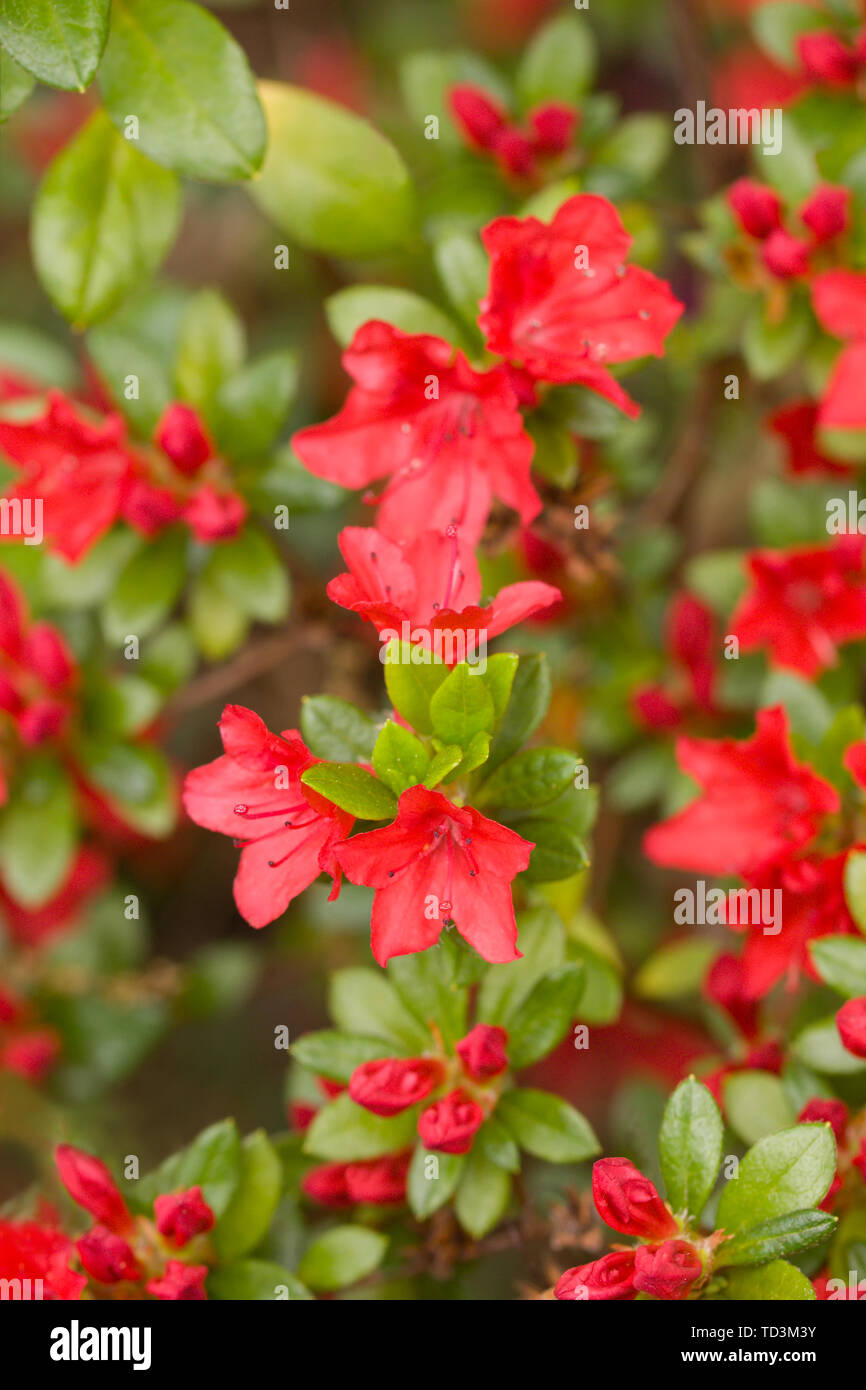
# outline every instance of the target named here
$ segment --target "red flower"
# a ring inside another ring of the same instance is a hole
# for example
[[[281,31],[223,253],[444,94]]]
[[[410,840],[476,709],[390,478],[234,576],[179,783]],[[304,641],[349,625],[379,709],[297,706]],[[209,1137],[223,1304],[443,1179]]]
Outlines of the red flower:
[[[554,1288],[555,1299],[563,1301],[578,1300],[595,1301],[632,1300],[635,1295],[634,1283],[635,1251],[629,1250],[612,1252],[593,1262],[566,1270],[560,1277]]]
[[[806,75],[813,80],[839,87],[851,86],[857,77],[859,65],[856,53],[842,42],[834,32],[821,30],[798,35],[796,42],[797,52]]]
[[[394,1058],[383,1058],[363,1063],[354,1070],[349,1085],[349,1094],[356,1103],[380,1116],[392,1116],[425,1099],[443,1078],[443,1066],[438,1060],[431,1058],[401,1059]]]
[[[507,126],[507,114],[503,107],[479,87],[466,84],[452,87],[449,93],[449,102],[455,121],[469,144],[478,150],[494,151],[498,138]]]
[[[801,401],[780,409],[767,419],[768,429],[783,440],[787,448],[786,467],[792,475],[849,475],[852,470],[850,465],[830,457],[822,452],[818,444],[816,434],[819,416],[819,407],[811,401]]]
[[[798,1115],[798,1123],[822,1122],[831,1125],[837,1144],[842,1142],[846,1127],[848,1116],[847,1106],[840,1100],[815,1097],[806,1104]]]
[[[467,1035],[456,1044],[456,1051],[460,1058],[466,1071],[472,1078],[481,1080],[501,1074],[508,1066],[507,1052],[508,1033],[503,1027],[477,1023]]]
[[[864,538],[845,535],[829,545],[778,551],[757,551],[748,556],[748,566],[753,586],[741,599],[730,621],[730,629],[745,650],[767,648],[772,662],[811,678],[837,663],[839,644],[866,637],[866,574],[863,569]]]
[[[354,836],[335,850],[338,861],[350,880],[376,889],[372,913],[372,952],[382,966],[393,956],[426,949],[438,940],[444,922],[450,922],[487,962],[503,962],[518,958],[517,933],[510,885],[513,878],[528,866],[532,845],[512,831],[484,817],[472,807],[456,807],[441,794],[418,785],[401,794],[396,821],[391,826]]]
[[[488,640],[561,599],[559,590],[540,582],[521,582],[504,587],[488,605],[480,608],[481,580],[473,547],[460,538],[456,527],[449,526],[445,532],[423,531],[410,546],[400,547],[373,528],[347,527],[339,535],[339,546],[350,572],[338,576],[327,585],[330,599],[373,623],[380,634],[401,634],[405,623],[413,640],[430,649],[435,631],[466,634],[462,644],[467,658],[480,640]],[[457,642],[451,642],[455,662],[464,655]]]
[[[642,268],[622,264],[632,240],[623,227],[616,209],[602,197],[591,194],[574,196],[561,206],[548,226],[534,217],[496,219],[481,235],[491,258],[490,286],[479,319],[489,349],[521,365],[532,377],[552,382],[578,382],[603,395],[633,416],[640,411],[608,371],[607,364],[663,353],[663,342],[684,309],[664,283]]]
[[[75,1243],[83,1266],[89,1276],[101,1284],[112,1284],[124,1281],[138,1282],[142,1277],[142,1271],[129,1244],[104,1226],[96,1225]]]
[[[228,705],[219,724],[225,755],[189,773],[184,786],[184,805],[191,820],[205,828],[235,837],[239,831],[246,832],[233,892],[239,912],[253,927],[261,927],[283,914],[290,902],[324,871],[334,878],[332,897],[338,892],[339,871],[333,847],[346,837],[354,819],[300,783],[301,773],[316,762],[295,730],[287,730],[280,736],[270,733],[259,716],[241,706]]]
[[[30,623],[17,588],[0,572],[0,713],[11,717],[22,744],[33,747],[60,733],[72,709],[71,695],[77,676],[76,666],[64,638],[56,629],[46,622]],[[2,770],[0,766],[0,801],[5,800]]]
[[[747,874],[784,859],[813,837],[821,815],[839,810],[839,796],[831,785],[795,760],[789,741],[787,716],[782,706],[758,711],[756,733],[746,741],[681,738],[676,742],[679,765],[701,785],[702,793],[679,813],[647,831],[643,850],[654,863],[714,874]]]
[[[35,1281],[42,1280],[41,1297],[47,1300],[73,1301],[79,1299],[87,1281],[85,1277],[72,1271],[68,1262],[75,1252],[72,1242],[51,1224],[44,1221],[28,1221],[16,1222],[0,1219],[0,1280],[30,1280],[31,1297],[38,1297],[39,1286]]]
[[[467,84],[453,87],[449,94],[451,109],[457,125],[470,147],[493,155],[505,173],[519,179],[533,178],[539,174],[538,160],[562,154],[568,147],[573,137],[578,115],[575,109],[560,102],[549,102],[529,114],[528,128],[523,128],[511,120],[503,107],[480,88]]]
[[[80,559],[120,516],[133,465],[122,418],[115,413],[92,425],[61,392],[50,391],[42,414],[23,421],[0,420],[0,449],[24,474],[9,490],[9,497],[43,501],[43,532],[56,550],[72,563]]]
[[[857,1057],[866,1058],[866,996],[848,1000],[836,1014],[836,1025],[841,1039],[846,1049]]]
[[[195,474],[214,453],[212,444],[196,411],[188,405],[174,402],[163,413],[154,431],[154,440],[180,472],[187,475]]]
[[[215,1223],[214,1213],[203,1197],[200,1186],[195,1186],[186,1191],[157,1196],[154,1201],[154,1211],[157,1228],[161,1235],[168,1237],[177,1248],[181,1248],[192,1238],[212,1229]]]
[[[849,222],[850,189],[843,187],[820,185],[814,191],[799,210],[799,218],[812,234],[815,243],[820,245],[840,235],[847,229]]]
[[[161,1278],[151,1280],[146,1284],[147,1291],[160,1300],[175,1301],[202,1301],[207,1299],[204,1283],[208,1273],[208,1267],[204,1265],[187,1265],[177,1260],[168,1260],[164,1274]]]
[[[350,488],[365,487],[379,478],[390,477],[380,501],[379,523],[382,531],[394,540],[411,541],[426,529],[443,530],[450,524],[458,524],[468,543],[474,543],[484,528],[494,495],[516,510],[525,522],[537,515],[541,504],[529,477],[533,445],[525,429],[508,371],[503,366],[476,373],[463,355],[437,336],[406,334],[386,323],[371,321],[359,328],[342,361],[355,383],[341,411],[328,422],[301,430],[292,441],[297,454],[310,472]]]
[[[219,491],[209,482],[197,489],[183,510],[183,518],[199,542],[206,543],[229,538],[237,534],[247,516],[246,504],[240,496],[232,491]]]
[[[418,1124],[418,1132],[422,1142],[428,1150],[457,1154],[467,1153],[471,1147],[474,1136],[485,1118],[480,1105],[462,1090],[458,1089],[450,1093],[421,1113]]]
[[[782,228],[778,228],[770,233],[761,247],[761,258],[766,267],[776,278],[784,280],[800,277],[808,273],[809,265],[810,243]]]
[[[652,728],[676,728],[690,712],[715,713],[714,690],[716,682],[715,660],[715,627],[712,612],[698,599],[685,591],[676,595],[669,606],[666,623],[666,647],[675,665],[675,684],[670,692],[662,685],[643,686],[634,695],[635,710],[642,721]]]
[[[65,1144],[57,1147],[55,1155],[58,1174],[72,1199],[90,1213],[100,1223],[118,1235],[129,1229],[132,1219],[123,1198],[108,1168],[100,1159]]]
[[[685,1298],[691,1285],[703,1275],[703,1266],[699,1256],[692,1245],[682,1239],[673,1239],[656,1246],[641,1245],[635,1250],[634,1290],[665,1300],[679,1300]]]
[[[678,1234],[679,1228],[670,1210],[653,1184],[625,1157],[611,1157],[594,1162],[592,1185],[594,1201],[598,1212],[604,1222],[618,1232],[650,1240],[662,1240]]]
[[[62,1046],[60,1036],[51,1028],[36,1028],[19,1032],[3,1042],[0,1052],[0,1068],[13,1073],[25,1080],[36,1083],[41,1082],[54,1065]]]
[[[757,1008],[756,1000],[747,991],[742,959],[728,952],[719,955],[713,963],[704,981],[703,989],[704,995],[727,1012],[744,1038],[754,1038],[758,1031]]]
[[[820,409],[819,422],[825,428],[862,428],[866,423],[866,401],[862,387],[866,369],[866,273],[846,270],[830,270],[816,277],[812,283],[812,295],[814,311],[823,328],[833,336],[843,339],[847,344],[836,361]]]
[[[727,193],[727,201],[741,228],[751,237],[762,240],[781,226],[782,200],[776,191],[749,178],[741,178],[731,185]]]

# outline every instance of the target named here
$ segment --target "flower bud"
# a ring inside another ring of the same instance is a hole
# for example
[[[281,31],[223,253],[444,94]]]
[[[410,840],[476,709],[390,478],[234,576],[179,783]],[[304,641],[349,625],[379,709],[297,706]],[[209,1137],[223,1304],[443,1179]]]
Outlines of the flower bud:
[[[806,75],[815,81],[826,82],[835,86],[849,86],[856,80],[858,64],[856,56],[832,31],[818,31],[799,35],[796,46],[798,54]]]
[[[534,133],[534,142],[537,153],[544,155],[554,155],[565,152],[572,140],[578,116],[574,109],[561,102],[549,102],[537,108],[530,116],[529,123]]]
[[[90,1277],[100,1283],[111,1284],[123,1281],[138,1281],[141,1277],[141,1270],[130,1247],[127,1242],[104,1226],[96,1225],[76,1242],[77,1248],[82,1265]]]
[[[818,187],[800,209],[800,220],[811,231],[816,242],[820,244],[832,239],[845,231],[849,221],[850,190],[846,188],[823,185]]]
[[[204,1283],[209,1268],[204,1265],[187,1265],[177,1260],[168,1260],[163,1278],[149,1280],[146,1287],[148,1292],[159,1299],[173,1301],[202,1301],[207,1299]]]
[[[160,1234],[170,1239],[176,1247],[181,1248],[192,1238],[213,1228],[215,1221],[214,1213],[204,1199],[199,1185],[188,1190],[173,1194],[160,1195],[153,1201],[157,1228]]]
[[[772,232],[764,242],[761,251],[761,257],[766,267],[776,278],[784,280],[804,275],[807,271],[810,248],[807,242],[780,228]]]
[[[516,178],[530,178],[536,173],[535,150],[529,138],[516,128],[506,128],[495,140],[495,154],[506,172]]]
[[[130,1227],[132,1219],[121,1194],[107,1166],[99,1159],[68,1145],[59,1145],[55,1155],[59,1177],[73,1200],[81,1206],[111,1231],[122,1233]]]
[[[679,1229],[673,1216],[653,1184],[626,1158],[615,1157],[598,1160],[594,1165],[592,1185],[595,1204],[600,1216],[614,1231],[651,1240],[661,1240],[677,1234]]]
[[[450,1093],[423,1112],[419,1118],[418,1131],[422,1142],[427,1149],[456,1154],[466,1153],[471,1147],[474,1135],[482,1124],[484,1116],[480,1106],[462,1091],[458,1089]]]
[[[802,1123],[815,1122],[825,1122],[830,1124],[837,1142],[841,1142],[846,1128],[848,1114],[846,1105],[838,1099],[824,1099],[816,1097],[809,1101],[798,1116],[798,1122]]]
[[[843,1044],[847,1050],[856,1056],[866,1058],[866,996],[846,1001],[836,1015],[836,1025]]]
[[[392,1116],[425,1099],[443,1078],[443,1068],[440,1060],[429,1058],[409,1059],[381,1058],[364,1063],[355,1069],[350,1080],[349,1093],[353,1101],[380,1116]]]
[[[347,1187],[346,1176],[348,1165],[344,1163],[332,1163],[319,1166],[307,1172],[301,1180],[301,1189],[310,1197],[323,1205],[336,1209],[344,1208],[352,1205],[352,1199],[349,1195]]]
[[[155,441],[179,471],[187,475],[193,475],[212,456],[214,451],[196,411],[189,405],[176,403],[166,409],[158,422],[154,437]]]
[[[703,1265],[693,1246],[684,1240],[667,1240],[659,1246],[639,1246],[635,1252],[634,1289],[663,1300],[678,1300],[684,1298],[689,1288],[703,1274]]]
[[[501,1027],[479,1023],[461,1040],[456,1045],[456,1050],[467,1073],[473,1078],[484,1079],[501,1074],[508,1066],[506,1051],[508,1039],[507,1031]]]
[[[506,113],[482,89],[467,84],[453,87],[450,93],[450,105],[457,124],[470,143],[480,149],[492,150],[497,137],[506,125]]]
[[[229,538],[235,535],[244,522],[247,512],[245,501],[235,492],[218,492],[210,483],[198,489],[184,510],[184,519],[194,533],[197,539],[203,543]]]
[[[596,1261],[566,1270],[555,1285],[554,1294],[557,1300],[596,1301],[630,1300],[634,1298],[635,1292],[633,1285],[635,1251],[617,1251],[606,1255]]]
[[[762,241],[780,226],[782,205],[779,196],[774,190],[748,178],[740,178],[729,188],[727,196],[728,203],[741,228],[749,235]]]
[[[345,1176],[346,1189],[352,1203],[371,1203],[379,1206],[405,1202],[408,1170],[412,1154],[411,1149],[402,1153],[347,1165]]]

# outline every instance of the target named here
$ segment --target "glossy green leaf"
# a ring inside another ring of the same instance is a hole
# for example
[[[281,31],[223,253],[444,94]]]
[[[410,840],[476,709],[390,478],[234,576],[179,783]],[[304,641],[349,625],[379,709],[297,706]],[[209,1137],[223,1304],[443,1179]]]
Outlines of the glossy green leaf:
[[[348,1084],[355,1069],[365,1062],[399,1054],[404,1050],[392,1042],[387,1044],[380,1038],[349,1034],[333,1030],[323,1030],[304,1034],[291,1048],[292,1056],[303,1066],[317,1075]]]
[[[368,1275],[382,1263],[389,1240],[384,1234],[359,1226],[343,1225],[331,1229],[314,1241],[305,1252],[298,1269],[299,1278],[311,1289],[326,1292],[347,1287]]]
[[[422,782],[430,764],[429,756],[421,741],[403,727],[389,720],[384,725],[376,741],[372,756],[373,766],[378,777],[398,796],[405,790]]]
[[[710,1091],[693,1077],[689,1077],[676,1088],[667,1104],[659,1136],[659,1153],[667,1198],[675,1213],[686,1213],[695,1220],[699,1219],[715,1183],[722,1159],[724,1125],[717,1105]]]
[[[237,1188],[215,1228],[213,1240],[220,1259],[229,1262],[255,1248],[267,1233],[279,1200],[282,1186],[282,1169],[277,1155],[264,1132],[260,1128],[242,1141],[240,1156],[240,1173]]]
[[[348,347],[359,327],[371,320],[384,321],[409,334],[431,334],[453,343],[459,343],[461,335],[452,320],[434,304],[414,292],[393,286],[364,284],[346,287],[328,298],[325,303],[325,311],[332,333],[341,346]]]
[[[303,1150],[314,1157],[330,1161],[348,1162],[377,1157],[409,1147],[414,1137],[417,1121],[416,1110],[412,1108],[392,1117],[381,1117],[357,1105],[345,1092],[318,1111],[306,1133]]]
[[[330,762],[321,762],[307,769],[302,775],[302,782],[341,808],[362,819],[376,820],[393,818],[397,811],[397,801],[388,787],[359,765]]]
[[[818,1205],[824,1198],[834,1175],[836,1166],[836,1146],[830,1126],[822,1124],[802,1124],[767,1136],[751,1147],[740,1162],[738,1174],[725,1185],[718,1208],[717,1227],[732,1233],[745,1230],[759,1222]]]
[[[481,1239],[499,1223],[507,1210],[512,1188],[512,1179],[510,1174],[490,1160],[480,1144],[474,1143],[456,1191],[455,1210],[460,1225],[475,1239]]]
[[[466,1159],[464,1155],[452,1155],[444,1153],[432,1153],[419,1143],[414,1149],[407,1180],[407,1199],[411,1211],[418,1220],[426,1220],[450,1200],[465,1169]]]
[[[719,1247],[715,1263],[717,1268],[726,1266],[757,1265],[802,1251],[829,1239],[838,1223],[838,1218],[829,1213],[810,1209],[792,1212],[756,1225],[742,1232]]]
[[[465,662],[460,662],[437,688],[430,701],[430,715],[435,733],[447,744],[457,744],[465,748],[477,733],[491,732],[495,718],[495,709],[492,697],[482,677]]]
[[[566,1163],[582,1161],[597,1155],[601,1148],[589,1123],[581,1113],[559,1097],[544,1091],[532,1089],[515,1089],[504,1093],[497,1108],[497,1117],[507,1128],[520,1146],[529,1153],[552,1163]]]
[[[21,66],[47,86],[82,92],[89,84],[97,70],[108,32],[110,0],[0,0],[0,43]]]
[[[315,756],[334,761],[370,761],[376,740],[376,727],[366,714],[347,701],[328,695],[304,696],[301,709],[301,730],[306,743]]]
[[[569,962],[547,973],[537,982],[523,1002],[519,1013],[509,1033],[508,1054],[510,1068],[517,1070],[532,1065],[553,1050],[564,1037],[577,1014],[577,1008],[583,992],[585,973],[583,965],[578,962]]]

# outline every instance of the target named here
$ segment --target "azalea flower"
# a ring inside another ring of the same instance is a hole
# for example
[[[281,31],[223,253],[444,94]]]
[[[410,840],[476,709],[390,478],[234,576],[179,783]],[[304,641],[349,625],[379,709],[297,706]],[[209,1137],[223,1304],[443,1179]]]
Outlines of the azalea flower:
[[[529,478],[534,444],[524,427],[510,373],[501,365],[485,372],[473,370],[463,354],[435,335],[409,335],[384,322],[370,321],[359,328],[343,357],[343,365],[355,383],[341,411],[329,421],[298,431],[292,442],[298,457],[312,473],[348,488],[364,487],[385,477],[389,480],[379,500],[378,529],[395,541],[410,542],[426,530],[443,530],[456,523],[468,543],[475,543],[484,528],[494,496],[513,508],[525,522],[536,515],[542,506]]]
[[[489,639],[562,599],[559,590],[541,582],[521,582],[504,587],[490,603],[480,608],[481,580],[474,549],[461,538],[457,527],[448,527],[446,532],[424,531],[413,544],[401,547],[374,528],[348,527],[340,533],[339,546],[350,572],[338,576],[327,585],[330,599],[373,623],[379,634],[402,633],[404,623],[411,632],[411,640],[430,647],[434,630],[465,631],[467,646]]]
[[[819,406],[814,402],[806,400],[795,402],[774,412],[767,420],[767,428],[784,442],[786,450],[786,467],[792,475],[846,476],[852,473],[852,465],[830,457],[823,452],[817,440],[817,430],[819,419]]]
[[[550,382],[584,384],[635,417],[640,410],[608,371],[608,364],[664,353],[664,340],[684,309],[665,283],[642,268],[623,264],[632,241],[612,204],[598,195],[584,194],[566,200],[548,225],[535,218],[500,217],[481,233],[491,259],[489,290],[482,302],[479,323],[490,350],[519,365],[534,378]]]
[[[786,859],[814,836],[822,816],[839,810],[839,796],[833,787],[793,757],[785,708],[779,706],[758,711],[756,733],[746,741],[679,738],[676,748],[678,762],[699,784],[702,792],[680,812],[646,832],[643,850],[654,863],[712,874],[739,874],[745,876]]]
[[[449,104],[457,126],[469,146],[477,151],[492,155],[505,173],[514,179],[531,179],[539,176],[541,163],[564,153],[571,143],[579,117],[576,109],[561,102],[545,102],[530,112],[525,127],[513,121],[506,110],[484,90],[471,84],[461,84],[450,88]]]
[[[226,706],[219,724],[225,754],[188,774],[182,796],[187,814],[196,824],[235,838],[242,852],[233,892],[239,912],[253,927],[262,927],[283,914],[290,902],[324,871],[333,877],[332,899],[338,894],[340,874],[333,850],[352,828],[353,818],[300,782],[301,773],[316,762],[296,730],[273,735],[255,713],[239,705]]]
[[[737,636],[744,650],[767,649],[771,662],[811,678],[837,663],[839,644],[866,637],[866,574],[863,567],[864,537],[846,535],[831,545],[779,551],[752,552],[747,563],[753,585],[740,601],[730,621],[730,633]]]
[[[335,849],[336,858],[350,880],[376,889],[372,912],[372,954],[382,966],[392,957],[423,950],[437,942],[443,926],[451,923],[487,962],[503,962],[520,957],[510,881],[528,866],[532,844],[470,807],[457,807],[440,793],[416,785],[400,795],[397,818],[391,826],[357,835]]]
[[[812,283],[812,300],[815,313],[823,328],[832,335],[845,341],[846,345],[835,363],[821,403],[819,421],[824,428],[853,429],[866,427],[866,403],[864,399],[863,382],[866,377],[866,273],[840,269],[828,271],[816,277]]]
[[[691,712],[715,713],[714,694],[716,682],[714,621],[710,610],[692,594],[681,592],[673,598],[667,614],[665,643],[673,668],[673,679],[664,683],[643,686],[634,694],[633,701],[637,714],[643,722],[653,728],[666,729],[679,727]]]

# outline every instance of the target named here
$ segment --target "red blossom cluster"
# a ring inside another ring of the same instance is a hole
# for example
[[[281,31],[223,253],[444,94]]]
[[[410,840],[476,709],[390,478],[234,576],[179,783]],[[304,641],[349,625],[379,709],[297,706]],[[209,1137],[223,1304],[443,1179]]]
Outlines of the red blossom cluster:
[[[539,176],[546,163],[561,156],[571,145],[579,119],[579,113],[572,107],[560,102],[545,102],[530,112],[524,126],[512,120],[504,107],[480,87],[464,84],[452,88],[449,94],[450,106],[459,129],[470,147],[493,157],[506,175],[517,180],[530,180]]]

